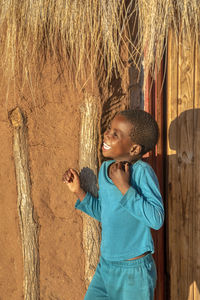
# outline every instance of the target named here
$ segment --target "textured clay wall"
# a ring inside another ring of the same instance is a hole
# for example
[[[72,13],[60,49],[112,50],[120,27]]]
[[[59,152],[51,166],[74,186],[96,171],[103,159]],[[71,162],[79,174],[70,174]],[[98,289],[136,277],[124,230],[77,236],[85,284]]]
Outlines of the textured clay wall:
[[[82,245],[82,216],[74,209],[75,199],[62,182],[62,175],[67,168],[71,166],[78,168],[78,155],[80,114],[79,110],[80,96],[68,88],[66,81],[56,78],[53,68],[49,68],[41,80],[36,99],[34,101],[28,88],[23,91],[18,82],[14,93],[11,88],[6,101],[6,89],[1,88],[0,103],[0,246],[0,300],[19,300],[24,299],[23,290],[23,263],[22,248],[17,205],[17,190],[12,146],[13,130],[8,118],[8,113],[18,105],[27,117],[29,162],[32,186],[32,199],[39,225],[40,284],[40,300],[81,300],[85,292],[84,278],[84,259]]]

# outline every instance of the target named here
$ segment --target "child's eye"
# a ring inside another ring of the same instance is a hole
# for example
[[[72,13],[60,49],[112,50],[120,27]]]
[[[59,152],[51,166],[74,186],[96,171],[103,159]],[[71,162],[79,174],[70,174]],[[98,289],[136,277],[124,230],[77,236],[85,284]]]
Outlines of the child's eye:
[[[117,133],[115,132],[114,131],[113,136],[118,137]]]
[[[110,132],[111,128],[110,124],[109,126],[108,124],[106,131],[106,132]]]

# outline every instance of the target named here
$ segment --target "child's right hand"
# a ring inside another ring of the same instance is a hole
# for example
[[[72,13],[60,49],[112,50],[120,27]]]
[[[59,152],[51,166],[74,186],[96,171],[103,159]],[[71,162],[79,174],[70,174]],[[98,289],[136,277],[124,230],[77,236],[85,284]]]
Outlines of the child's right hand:
[[[71,192],[75,193],[82,201],[86,194],[84,190],[81,188],[79,175],[77,171],[71,168],[70,168],[64,173],[63,178],[63,182],[66,183]]]
[[[69,169],[64,173],[63,178],[63,182],[66,183],[67,183],[67,185],[71,192],[75,193],[79,191],[80,187],[80,181],[79,176],[76,170],[75,170],[71,168]]]

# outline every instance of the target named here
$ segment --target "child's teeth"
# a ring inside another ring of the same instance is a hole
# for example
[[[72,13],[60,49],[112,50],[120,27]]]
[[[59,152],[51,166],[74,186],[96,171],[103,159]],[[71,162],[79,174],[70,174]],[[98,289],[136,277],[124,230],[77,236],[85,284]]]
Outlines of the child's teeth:
[[[108,150],[108,149],[112,148],[111,147],[104,143],[104,148]]]

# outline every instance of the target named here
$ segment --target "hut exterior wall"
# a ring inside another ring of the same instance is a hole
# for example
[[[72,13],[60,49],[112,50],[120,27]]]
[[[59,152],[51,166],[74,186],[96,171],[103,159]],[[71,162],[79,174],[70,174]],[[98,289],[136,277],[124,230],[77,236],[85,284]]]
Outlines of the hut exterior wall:
[[[16,82],[15,94],[11,85],[6,102],[7,90],[1,87],[0,106],[0,215],[0,299],[7,300],[12,299],[19,300],[24,299],[23,282],[23,268],[22,245],[17,204],[17,189],[13,153],[13,130],[8,118],[8,113],[18,105],[26,118],[26,125],[28,129],[28,147],[31,182],[31,195],[38,225],[40,266],[40,300],[53,299],[64,300],[68,299],[79,300],[83,298],[85,293],[84,274],[84,256],[82,246],[82,216],[74,210],[75,198],[68,190],[66,186],[62,181],[62,175],[67,168],[72,166],[78,169],[79,134],[80,118],[79,104],[81,97],[67,87],[65,80],[58,80],[56,68],[47,66],[37,92],[37,98],[33,100],[28,86],[22,90],[19,82]],[[3,77],[0,82],[3,83]]]
[[[98,134],[97,151],[100,165],[102,159],[100,148],[102,137],[102,133],[115,112],[130,106],[129,81],[128,67],[122,79],[114,80],[109,91],[102,81],[101,96],[97,85],[88,83],[84,92],[77,92],[64,77],[59,75],[59,67],[49,61],[44,68],[41,78],[37,78],[37,82],[32,82],[35,88],[31,91],[28,81],[24,87],[17,76],[14,83],[7,90],[2,77],[0,82],[2,86],[0,100],[0,135],[1,139],[0,148],[0,195],[1,199],[0,204],[1,225],[0,230],[0,244],[4,246],[0,250],[0,299],[7,300],[12,299],[19,300],[24,299],[24,274],[23,251],[17,203],[18,198],[13,149],[13,128],[9,120],[9,113],[18,106],[25,117],[25,124],[27,128],[28,165],[30,169],[31,191],[31,197],[34,209],[33,219],[37,222],[38,228],[39,252],[39,281],[40,299],[79,300],[83,298],[86,291],[85,272],[85,262],[83,236],[83,221],[82,214],[74,209],[76,199],[62,181],[62,176],[68,167],[79,169],[81,116],[80,109],[87,91],[92,97],[97,96],[100,110],[99,115],[99,124],[96,129]],[[137,91],[137,96],[132,97],[132,106],[139,107],[138,97],[139,93]],[[134,75],[134,89],[138,90],[137,81],[138,76]]]

